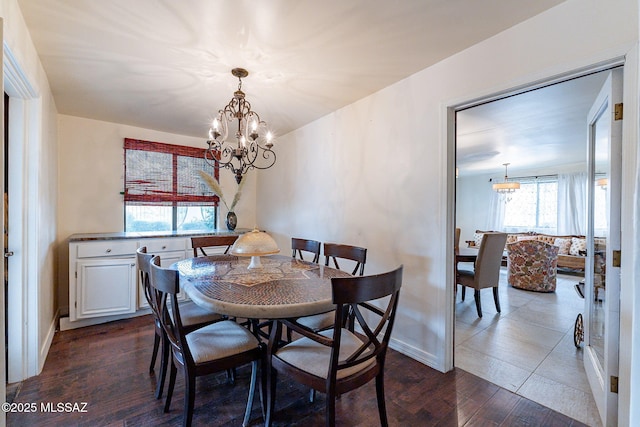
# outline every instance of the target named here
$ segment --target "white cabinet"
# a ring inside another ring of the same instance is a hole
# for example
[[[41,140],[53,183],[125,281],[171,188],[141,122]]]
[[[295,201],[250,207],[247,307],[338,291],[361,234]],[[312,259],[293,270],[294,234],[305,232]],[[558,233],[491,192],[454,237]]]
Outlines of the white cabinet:
[[[122,314],[134,313],[137,307],[136,276],[136,263],[135,258],[136,242],[128,240],[109,240],[105,241],[75,242],[70,243],[70,258],[69,321]]]
[[[82,260],[77,262],[77,279],[75,309],[70,311],[72,320],[89,318],[119,314],[132,313],[136,312],[136,266],[135,259],[116,258],[103,260],[98,259]]]
[[[142,246],[147,246],[147,252],[161,257],[161,265],[165,267],[192,255],[190,235],[142,235],[134,233],[94,233],[72,235],[69,240],[69,316],[60,318],[60,330],[66,330],[149,313],[150,311],[140,283],[136,262],[136,250]],[[216,248],[212,253],[217,252],[225,248]]]

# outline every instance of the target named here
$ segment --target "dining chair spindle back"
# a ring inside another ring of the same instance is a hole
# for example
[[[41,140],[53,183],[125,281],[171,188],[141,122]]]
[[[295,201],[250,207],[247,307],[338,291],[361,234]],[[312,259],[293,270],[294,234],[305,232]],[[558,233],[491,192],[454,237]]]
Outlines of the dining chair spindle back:
[[[320,255],[321,244],[320,241],[297,238],[292,238],[291,241],[292,253],[292,257],[304,260],[303,251],[311,253],[313,257],[311,262],[318,263]]]
[[[203,248],[218,247],[222,247],[226,246],[224,254],[228,253],[232,245],[234,244],[238,237],[237,235],[216,235],[212,236],[200,236],[191,238],[191,244],[193,251],[193,256],[195,257],[199,256],[199,251],[201,256],[208,256],[208,255]]]
[[[344,259],[354,261],[356,262],[355,266],[351,272],[352,275],[357,275],[362,276],[364,273],[364,267],[366,263],[367,249],[362,247],[341,244],[329,243],[324,243],[324,247],[325,265],[328,266],[331,260],[336,268],[341,269],[338,263],[338,259]]]

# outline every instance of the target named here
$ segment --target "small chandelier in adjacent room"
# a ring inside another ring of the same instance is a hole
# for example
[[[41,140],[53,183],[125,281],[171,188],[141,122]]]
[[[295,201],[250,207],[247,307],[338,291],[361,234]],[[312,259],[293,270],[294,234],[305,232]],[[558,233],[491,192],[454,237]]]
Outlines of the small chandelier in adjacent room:
[[[499,193],[503,194],[507,194],[512,193],[516,190],[520,188],[520,182],[508,181],[507,168],[510,163],[504,163],[505,169],[505,173],[504,182],[498,183],[493,184],[493,190]]]
[[[259,115],[251,109],[251,105],[245,98],[245,94],[242,90],[242,78],[249,76],[248,71],[242,68],[234,68],[231,72],[239,81],[238,88],[230,102],[223,109],[219,110],[217,115],[213,120],[209,133],[208,148],[205,153],[205,159],[210,165],[228,168],[234,173],[237,183],[241,182],[243,176],[249,169],[266,169],[272,167],[276,160],[276,156],[273,150],[273,137],[265,122],[261,120]],[[228,141],[230,126],[235,129],[235,141]]]
[[[608,185],[608,178],[606,177],[602,178],[600,178],[596,180],[596,186],[600,187],[601,189],[606,190]]]

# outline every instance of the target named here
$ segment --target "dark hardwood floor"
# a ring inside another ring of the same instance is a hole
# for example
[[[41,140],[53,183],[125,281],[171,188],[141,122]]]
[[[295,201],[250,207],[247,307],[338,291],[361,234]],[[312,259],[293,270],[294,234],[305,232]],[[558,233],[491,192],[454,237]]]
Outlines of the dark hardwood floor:
[[[61,332],[57,332],[42,373],[12,387],[15,403],[35,404],[37,411],[32,413],[7,413],[7,425],[12,426],[176,426],[182,423],[183,378],[179,372],[170,413],[162,413],[163,401],[154,399],[155,376],[148,372],[154,331],[151,316],[145,316],[96,326]],[[394,351],[389,351],[385,373],[386,398],[389,424],[395,426],[578,426],[583,424],[503,389],[459,369],[443,374]],[[198,379],[194,424],[204,426],[240,426],[244,412],[250,370],[248,366],[238,369],[235,385],[227,384],[225,373]],[[324,424],[324,395],[318,394],[315,403],[308,403],[308,390],[281,377],[278,386],[275,419],[275,426],[319,426]],[[341,396],[337,404],[337,426],[379,426],[374,387],[373,383]],[[68,409],[83,409],[82,404],[86,402],[86,412],[43,412],[43,406],[56,407],[58,403],[70,404]],[[263,425],[259,397],[255,396],[251,425]]]

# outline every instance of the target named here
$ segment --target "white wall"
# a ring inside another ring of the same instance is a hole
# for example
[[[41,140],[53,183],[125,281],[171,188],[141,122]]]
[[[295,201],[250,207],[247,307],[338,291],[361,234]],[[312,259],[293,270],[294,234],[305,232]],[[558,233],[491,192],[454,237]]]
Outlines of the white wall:
[[[22,284],[26,289],[25,294],[29,294],[29,309],[32,315],[30,323],[26,326],[30,331],[28,346],[30,347],[28,373],[32,376],[41,370],[55,329],[56,309],[55,281],[56,277],[56,258],[55,244],[57,216],[57,127],[56,119],[57,111],[47,79],[17,4],[16,0],[1,0],[0,5],[0,14],[4,21],[4,44],[13,56],[24,81],[28,82],[36,94],[34,98],[28,100],[26,137],[24,141],[25,154],[29,160],[22,172],[18,169],[11,172],[23,175],[26,190],[29,194],[24,194],[25,200],[33,202],[25,204],[24,220],[26,224],[25,237],[26,247],[11,248],[15,251],[22,251],[28,273],[27,279]]]
[[[59,216],[57,239],[59,255],[59,269],[58,280],[60,284],[58,295],[60,307],[68,309],[68,237],[76,233],[88,233],[119,232],[124,231],[124,203],[122,194],[124,187],[124,138],[130,138],[181,145],[206,148],[206,139],[172,134],[124,125],[64,115],[59,115],[59,142],[58,159],[60,172],[58,192],[59,196],[58,210]],[[249,228],[255,226],[255,176],[250,172],[249,179],[243,189],[243,195],[236,209],[239,228]],[[231,200],[237,187],[233,175],[225,169],[220,171],[221,186],[223,190],[229,189],[225,197]],[[221,217],[227,215],[222,206]]]
[[[404,263],[405,271],[399,314],[394,332],[395,347],[440,370],[448,369],[450,360],[453,292],[450,237],[453,221],[446,202],[453,196],[453,187],[447,187],[454,170],[448,169],[446,107],[505,91],[625,55],[636,47],[638,40],[638,0],[570,0],[546,12],[374,94],[280,138],[277,148],[279,159],[274,168],[261,173],[257,193],[259,226],[269,229],[282,247],[287,247],[291,235],[361,245],[369,248],[366,273],[378,273]],[[638,105],[634,92],[627,102],[633,117]],[[638,135],[634,135],[624,143],[634,152]]]
[[[493,196],[490,178],[495,178],[495,175],[491,176],[487,175],[477,175],[469,177],[459,177],[456,181],[456,226],[461,229],[460,243],[462,248],[466,246],[465,242],[468,240],[473,240],[475,230],[488,230],[491,228],[490,223],[490,209],[491,201]]]

